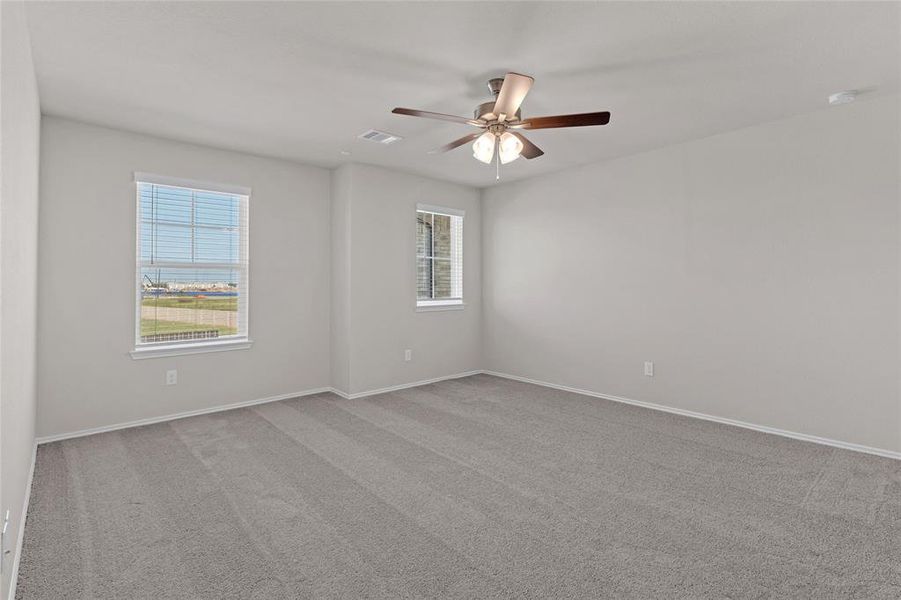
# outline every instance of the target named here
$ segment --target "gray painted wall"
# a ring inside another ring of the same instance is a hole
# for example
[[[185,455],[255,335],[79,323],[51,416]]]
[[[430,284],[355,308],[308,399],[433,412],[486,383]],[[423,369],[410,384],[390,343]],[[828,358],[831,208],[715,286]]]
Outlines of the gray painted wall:
[[[484,345],[485,368],[553,383],[889,450],[901,451],[901,408],[899,393],[899,102],[897,95],[854,103],[637,155],[486,190],[483,197]],[[645,360],[655,361],[655,377],[642,376]]]
[[[36,385],[36,348],[35,344],[37,291],[38,217],[38,186],[40,126],[40,110],[24,8],[21,2],[1,2],[0,7],[1,36],[0,129],[2,136],[0,199],[0,441],[0,515],[10,510],[10,528],[6,548],[14,552],[2,557],[3,569],[0,597],[7,598],[17,539],[24,520],[22,512],[35,437]]]
[[[41,157],[40,262],[38,433],[40,437],[329,386],[329,170],[198,146],[88,125],[52,117],[44,117]],[[253,188],[250,204],[250,275],[249,334],[255,345],[249,350],[138,360],[129,357],[134,342],[135,201],[134,170],[198,180],[238,184]],[[165,370],[178,369],[178,385],[165,386]]]
[[[372,166],[355,164],[342,167],[336,174],[335,212],[345,221],[333,224],[333,231],[340,237],[332,243],[349,257],[349,262],[334,256],[341,264],[332,277],[344,281],[332,303],[345,324],[333,331],[333,351],[336,344],[348,348],[332,354],[346,361],[347,387],[342,387],[343,380],[335,379],[335,387],[350,394],[475,370],[481,366],[481,261],[480,196],[478,190]],[[464,310],[416,312],[415,215],[417,202],[464,210]],[[412,349],[412,362],[404,361],[404,349]],[[346,366],[342,361],[338,367],[342,374]]]
[[[364,165],[351,165],[334,172],[280,161],[202,147],[45,116],[42,153],[42,176],[39,338],[38,436],[50,436],[330,386],[351,394],[480,368],[480,211],[478,190]],[[250,222],[250,336],[255,345],[249,350],[141,360],[131,359],[134,318],[134,170],[252,187]],[[415,311],[414,233],[417,201],[466,209],[464,256],[466,309],[422,314]],[[178,385],[163,385],[167,369],[178,369]],[[413,349],[413,361],[403,361],[406,348]]]
[[[331,219],[331,303],[330,311],[331,375],[331,387],[346,392],[350,391],[350,354],[351,332],[350,314],[351,266],[351,171],[349,166],[343,166],[333,172],[330,213]]]

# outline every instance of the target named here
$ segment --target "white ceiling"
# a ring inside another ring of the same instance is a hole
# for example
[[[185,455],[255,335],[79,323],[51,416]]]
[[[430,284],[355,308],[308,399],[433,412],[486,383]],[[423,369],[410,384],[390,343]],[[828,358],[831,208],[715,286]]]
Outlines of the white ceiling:
[[[468,116],[477,104],[489,100],[486,80],[512,70],[535,76],[535,84],[523,106],[523,116],[611,110],[609,126],[527,132],[547,155],[531,161],[521,159],[502,167],[502,180],[509,181],[824,108],[828,93],[849,88],[875,88],[874,95],[898,91],[901,20],[899,3],[775,3],[753,2],[701,3],[437,3],[99,2],[30,2],[27,10],[44,113],[182,140],[332,167],[347,161],[373,163],[480,187],[494,183],[494,169],[474,160],[467,145],[442,156],[426,152],[470,131],[466,126],[389,114],[392,107],[401,106]],[[403,141],[387,147],[356,139],[369,127],[405,136]]]

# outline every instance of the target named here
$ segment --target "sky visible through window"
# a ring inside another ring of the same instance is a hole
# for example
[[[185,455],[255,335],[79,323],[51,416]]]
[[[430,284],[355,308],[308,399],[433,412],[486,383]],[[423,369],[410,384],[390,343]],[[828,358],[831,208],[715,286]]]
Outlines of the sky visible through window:
[[[170,263],[184,264],[186,268],[198,263],[235,263],[239,261],[240,241],[239,222],[240,214],[239,205],[241,196],[142,183],[139,184],[141,219],[141,260],[143,264]],[[227,282],[235,276],[235,271],[230,269],[193,270],[198,281],[217,282]],[[161,280],[180,279],[186,275],[184,269],[164,268],[159,269]]]

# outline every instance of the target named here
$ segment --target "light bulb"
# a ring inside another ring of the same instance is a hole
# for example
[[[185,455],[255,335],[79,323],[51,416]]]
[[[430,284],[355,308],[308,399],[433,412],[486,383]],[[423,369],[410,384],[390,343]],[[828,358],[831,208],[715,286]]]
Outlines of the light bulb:
[[[519,138],[509,132],[505,132],[500,136],[499,147],[499,155],[501,164],[506,164],[518,158],[523,148],[523,144]]]
[[[480,136],[479,136],[473,144],[473,157],[486,164],[491,164],[493,157],[495,148],[496,138],[494,134],[487,131]]]

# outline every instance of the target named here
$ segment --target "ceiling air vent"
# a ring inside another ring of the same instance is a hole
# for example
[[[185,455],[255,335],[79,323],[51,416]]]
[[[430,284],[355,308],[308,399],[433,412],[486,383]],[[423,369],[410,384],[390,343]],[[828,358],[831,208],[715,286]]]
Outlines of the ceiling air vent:
[[[381,131],[371,129],[357,136],[361,139],[367,140],[387,145],[398,141],[402,139],[402,137]]]

